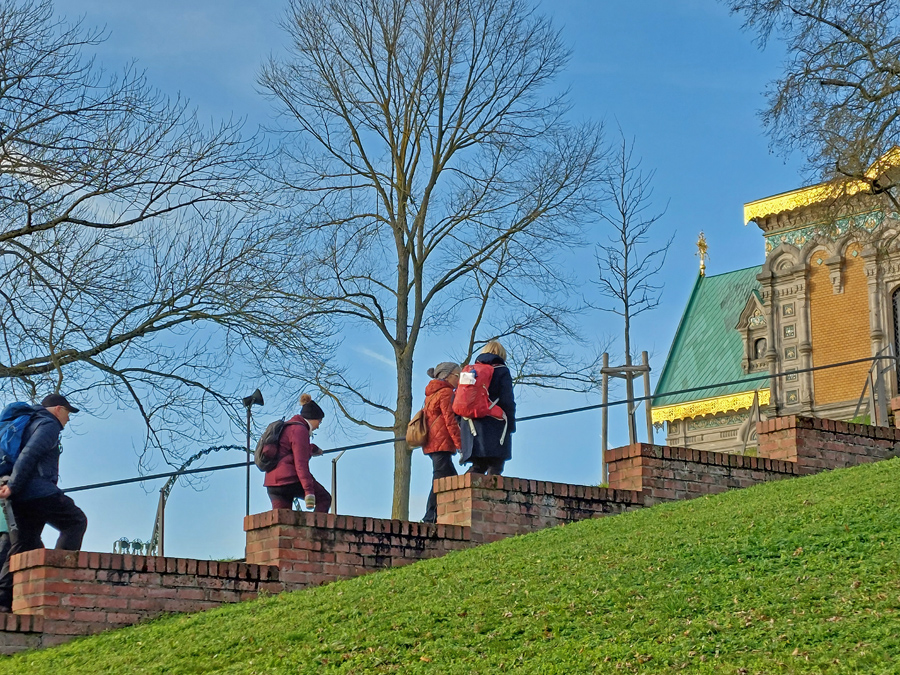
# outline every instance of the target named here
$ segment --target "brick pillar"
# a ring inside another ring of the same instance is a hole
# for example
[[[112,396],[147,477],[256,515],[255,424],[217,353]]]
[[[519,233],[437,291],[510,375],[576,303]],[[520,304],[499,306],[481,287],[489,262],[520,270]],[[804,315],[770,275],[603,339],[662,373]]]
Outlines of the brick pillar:
[[[807,475],[838,468],[842,468],[889,458],[900,454],[900,430],[888,427],[879,427],[825,419],[800,416],[786,416],[767,420],[757,424],[759,443],[759,456],[796,463],[798,474]]]
[[[900,429],[900,396],[890,399],[889,406],[894,422],[894,427]]]
[[[715,494],[726,490],[748,487],[756,483],[794,476],[796,468],[793,463],[767,458],[753,457],[683,448],[636,443],[609,451],[609,488],[635,490],[642,494],[644,506],[661,502],[688,499],[708,494]]]
[[[538,481],[502,476],[490,476],[475,474],[464,474],[435,480],[434,489],[437,498],[439,523],[469,526],[473,543],[484,543],[545,528],[589,518],[615,514],[641,506],[641,495],[633,491]]]
[[[423,559],[435,557],[470,546],[469,528],[452,525],[436,525],[397,520],[368,518],[287,510],[274,510],[245,517],[244,528],[247,534],[247,562],[277,565],[286,589],[295,589],[353,577],[381,569],[400,566]]]
[[[257,597],[260,590],[270,593],[282,591],[277,568],[233,562],[204,561],[189,559],[47,549],[38,549],[13,556],[10,560],[10,568],[14,573],[13,610],[16,614],[42,617],[45,643],[47,635],[69,636],[90,634],[135,623],[164,613],[195,612]]]

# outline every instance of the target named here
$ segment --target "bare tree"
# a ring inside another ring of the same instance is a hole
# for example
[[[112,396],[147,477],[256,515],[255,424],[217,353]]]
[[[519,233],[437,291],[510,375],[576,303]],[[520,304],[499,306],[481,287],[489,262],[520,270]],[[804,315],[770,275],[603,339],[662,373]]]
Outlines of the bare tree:
[[[581,314],[586,305],[577,303],[579,280],[567,272],[567,263],[547,247],[525,248],[519,241],[510,240],[466,279],[461,292],[449,295],[460,312],[468,312],[465,325],[469,326],[466,350],[457,360],[467,365],[484,344],[493,340],[502,341],[508,348],[514,384],[544,388],[588,392],[596,386],[596,370],[603,347],[594,338],[589,345],[573,325],[572,319]],[[456,316],[456,311],[447,312],[437,311],[439,315]],[[570,245],[576,246],[576,239],[569,239]],[[593,358],[584,356],[593,353]]]
[[[566,105],[562,97],[546,97],[544,91],[568,61],[557,31],[524,0],[292,0],[284,25],[292,40],[290,59],[268,63],[260,80],[281,111],[287,134],[296,133],[302,144],[287,152],[284,183],[295,191],[307,231],[314,232],[319,258],[316,277],[304,291],[327,304],[330,316],[342,318],[347,326],[367,327],[389,350],[397,371],[393,400],[371,394],[357,366],[341,370],[322,362],[318,384],[352,422],[401,437],[411,416],[413,360],[422,335],[432,329],[461,324],[460,343],[475,344],[465,329],[490,315],[483,332],[521,336],[537,326],[521,317],[504,316],[504,308],[481,303],[485,291],[490,298],[517,269],[526,278],[541,269],[550,273],[555,252],[570,241],[591,201],[602,161],[601,132],[596,125],[573,126],[565,121]],[[395,444],[393,517],[408,518],[410,451],[404,441]],[[539,294],[507,283],[506,291],[514,293],[538,317],[541,313]],[[550,328],[554,320],[544,315],[539,325]]]
[[[103,72],[84,54],[102,35],[54,17],[50,2],[42,0],[0,0],[0,243],[0,388],[18,397],[36,398],[48,390],[93,391],[99,404],[121,402],[138,407],[147,425],[147,449],[159,447],[170,462],[182,454],[176,439],[197,440],[215,433],[209,425],[218,410],[231,408],[240,379],[232,373],[264,364],[266,356],[288,359],[320,344],[319,322],[303,322],[302,310],[286,302],[285,289],[296,284],[297,248],[289,233],[264,221],[262,209],[266,195],[253,166],[265,156],[255,140],[243,140],[239,124],[228,123],[207,131],[183,101],[168,102],[131,68],[116,76]]]
[[[858,182],[841,181],[839,185],[858,193],[860,184],[868,191],[885,194],[898,206],[897,172],[883,172],[876,162],[900,142],[900,3],[894,0],[724,0],[733,12],[744,14],[746,27],[756,33],[762,47],[774,35],[785,40],[788,52],[783,75],[770,89],[763,117],[776,146],[785,152],[797,150],[806,153],[810,169],[821,179],[853,179]]]
[[[653,193],[652,182],[656,171],[643,172],[640,159],[634,156],[634,140],[628,141],[620,132],[620,141],[612,158],[610,171],[603,182],[604,208],[600,213],[601,222],[608,226],[611,233],[606,244],[598,244],[596,254],[598,277],[596,284],[601,295],[612,301],[598,308],[622,317],[625,365],[630,368],[634,358],[631,335],[632,321],[635,317],[658,306],[662,290],[655,278],[663,265],[674,235],[656,248],[646,249],[659,241],[653,228],[666,211],[652,211]],[[627,399],[634,400],[633,380],[626,376]],[[636,437],[633,416],[633,407],[629,407],[628,416],[632,439]]]

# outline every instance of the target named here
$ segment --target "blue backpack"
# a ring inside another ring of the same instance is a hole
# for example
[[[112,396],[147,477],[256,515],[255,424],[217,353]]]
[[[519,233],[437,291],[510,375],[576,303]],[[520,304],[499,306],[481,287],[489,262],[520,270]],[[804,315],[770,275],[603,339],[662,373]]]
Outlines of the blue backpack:
[[[11,475],[14,464],[20,453],[24,431],[31,420],[33,412],[33,407],[27,403],[15,402],[5,407],[0,414],[0,476]]]

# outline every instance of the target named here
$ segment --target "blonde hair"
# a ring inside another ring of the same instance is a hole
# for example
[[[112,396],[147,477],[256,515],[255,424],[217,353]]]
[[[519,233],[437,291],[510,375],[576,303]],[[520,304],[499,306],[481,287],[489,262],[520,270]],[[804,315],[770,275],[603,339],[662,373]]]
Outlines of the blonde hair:
[[[496,341],[490,341],[482,348],[481,353],[495,354],[505,361],[507,360],[507,352],[500,342]]]

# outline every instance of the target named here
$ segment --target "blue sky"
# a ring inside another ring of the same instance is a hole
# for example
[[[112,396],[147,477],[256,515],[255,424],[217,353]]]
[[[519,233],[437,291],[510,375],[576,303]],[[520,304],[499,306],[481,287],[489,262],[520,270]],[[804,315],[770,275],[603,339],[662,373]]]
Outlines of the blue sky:
[[[767,83],[777,76],[782,55],[777,44],[761,53],[734,17],[713,0],[547,0],[542,6],[560,27],[574,55],[559,84],[570,89],[574,117],[600,119],[634,137],[645,168],[657,170],[654,185],[658,208],[669,205],[657,231],[660,241],[677,232],[661,280],[665,286],[661,307],[639,318],[632,339],[637,348],[649,350],[654,371],[660,371],[697,271],[695,240],[703,229],[710,246],[709,275],[763,262],[763,240],[756,227],[742,225],[743,203],[801,186],[800,157],[787,162],[771,153],[758,116]],[[280,51],[285,40],[277,23],[285,4],[279,1],[189,0],[134,3],[117,0],[57,0],[57,11],[70,17],[83,16],[87,25],[106,26],[109,38],[94,51],[98,60],[112,70],[133,59],[163,93],[188,97],[205,118],[245,117],[250,128],[271,121],[270,105],[257,93],[256,76],[263,59]],[[244,472],[226,471],[209,478],[202,491],[176,486],[167,509],[167,554],[194,557],[226,557],[243,555]],[[583,483],[599,482],[599,411],[521,425],[506,473],[527,478]],[[140,422],[129,410],[111,410],[102,418],[77,417],[64,433],[63,487],[136,476],[135,444],[140,443]],[[96,490],[73,495],[91,520],[84,548],[106,551],[118,537],[149,537],[161,481],[144,485]],[[341,512],[380,517],[390,516],[392,450],[387,447],[347,452],[340,463],[339,500]],[[597,402],[599,396],[518,391],[520,414],[527,415]],[[429,485],[430,461],[415,453],[411,517],[421,517]],[[316,437],[323,448],[376,438],[326,423]],[[390,375],[389,353],[361,345],[356,353],[370,371]],[[425,368],[449,356],[435,346],[418,356],[415,390],[421,393],[426,383]],[[596,314],[587,320],[586,332],[600,337],[618,332],[617,316]],[[268,508],[261,475],[253,469],[252,511]],[[626,443],[620,407],[612,410],[613,445]],[[330,458],[315,459],[313,471],[324,485],[330,485]],[[244,443],[239,428],[224,432],[222,443]],[[209,465],[241,460],[239,453],[211,458]],[[261,409],[260,418],[280,416],[285,410]]]

